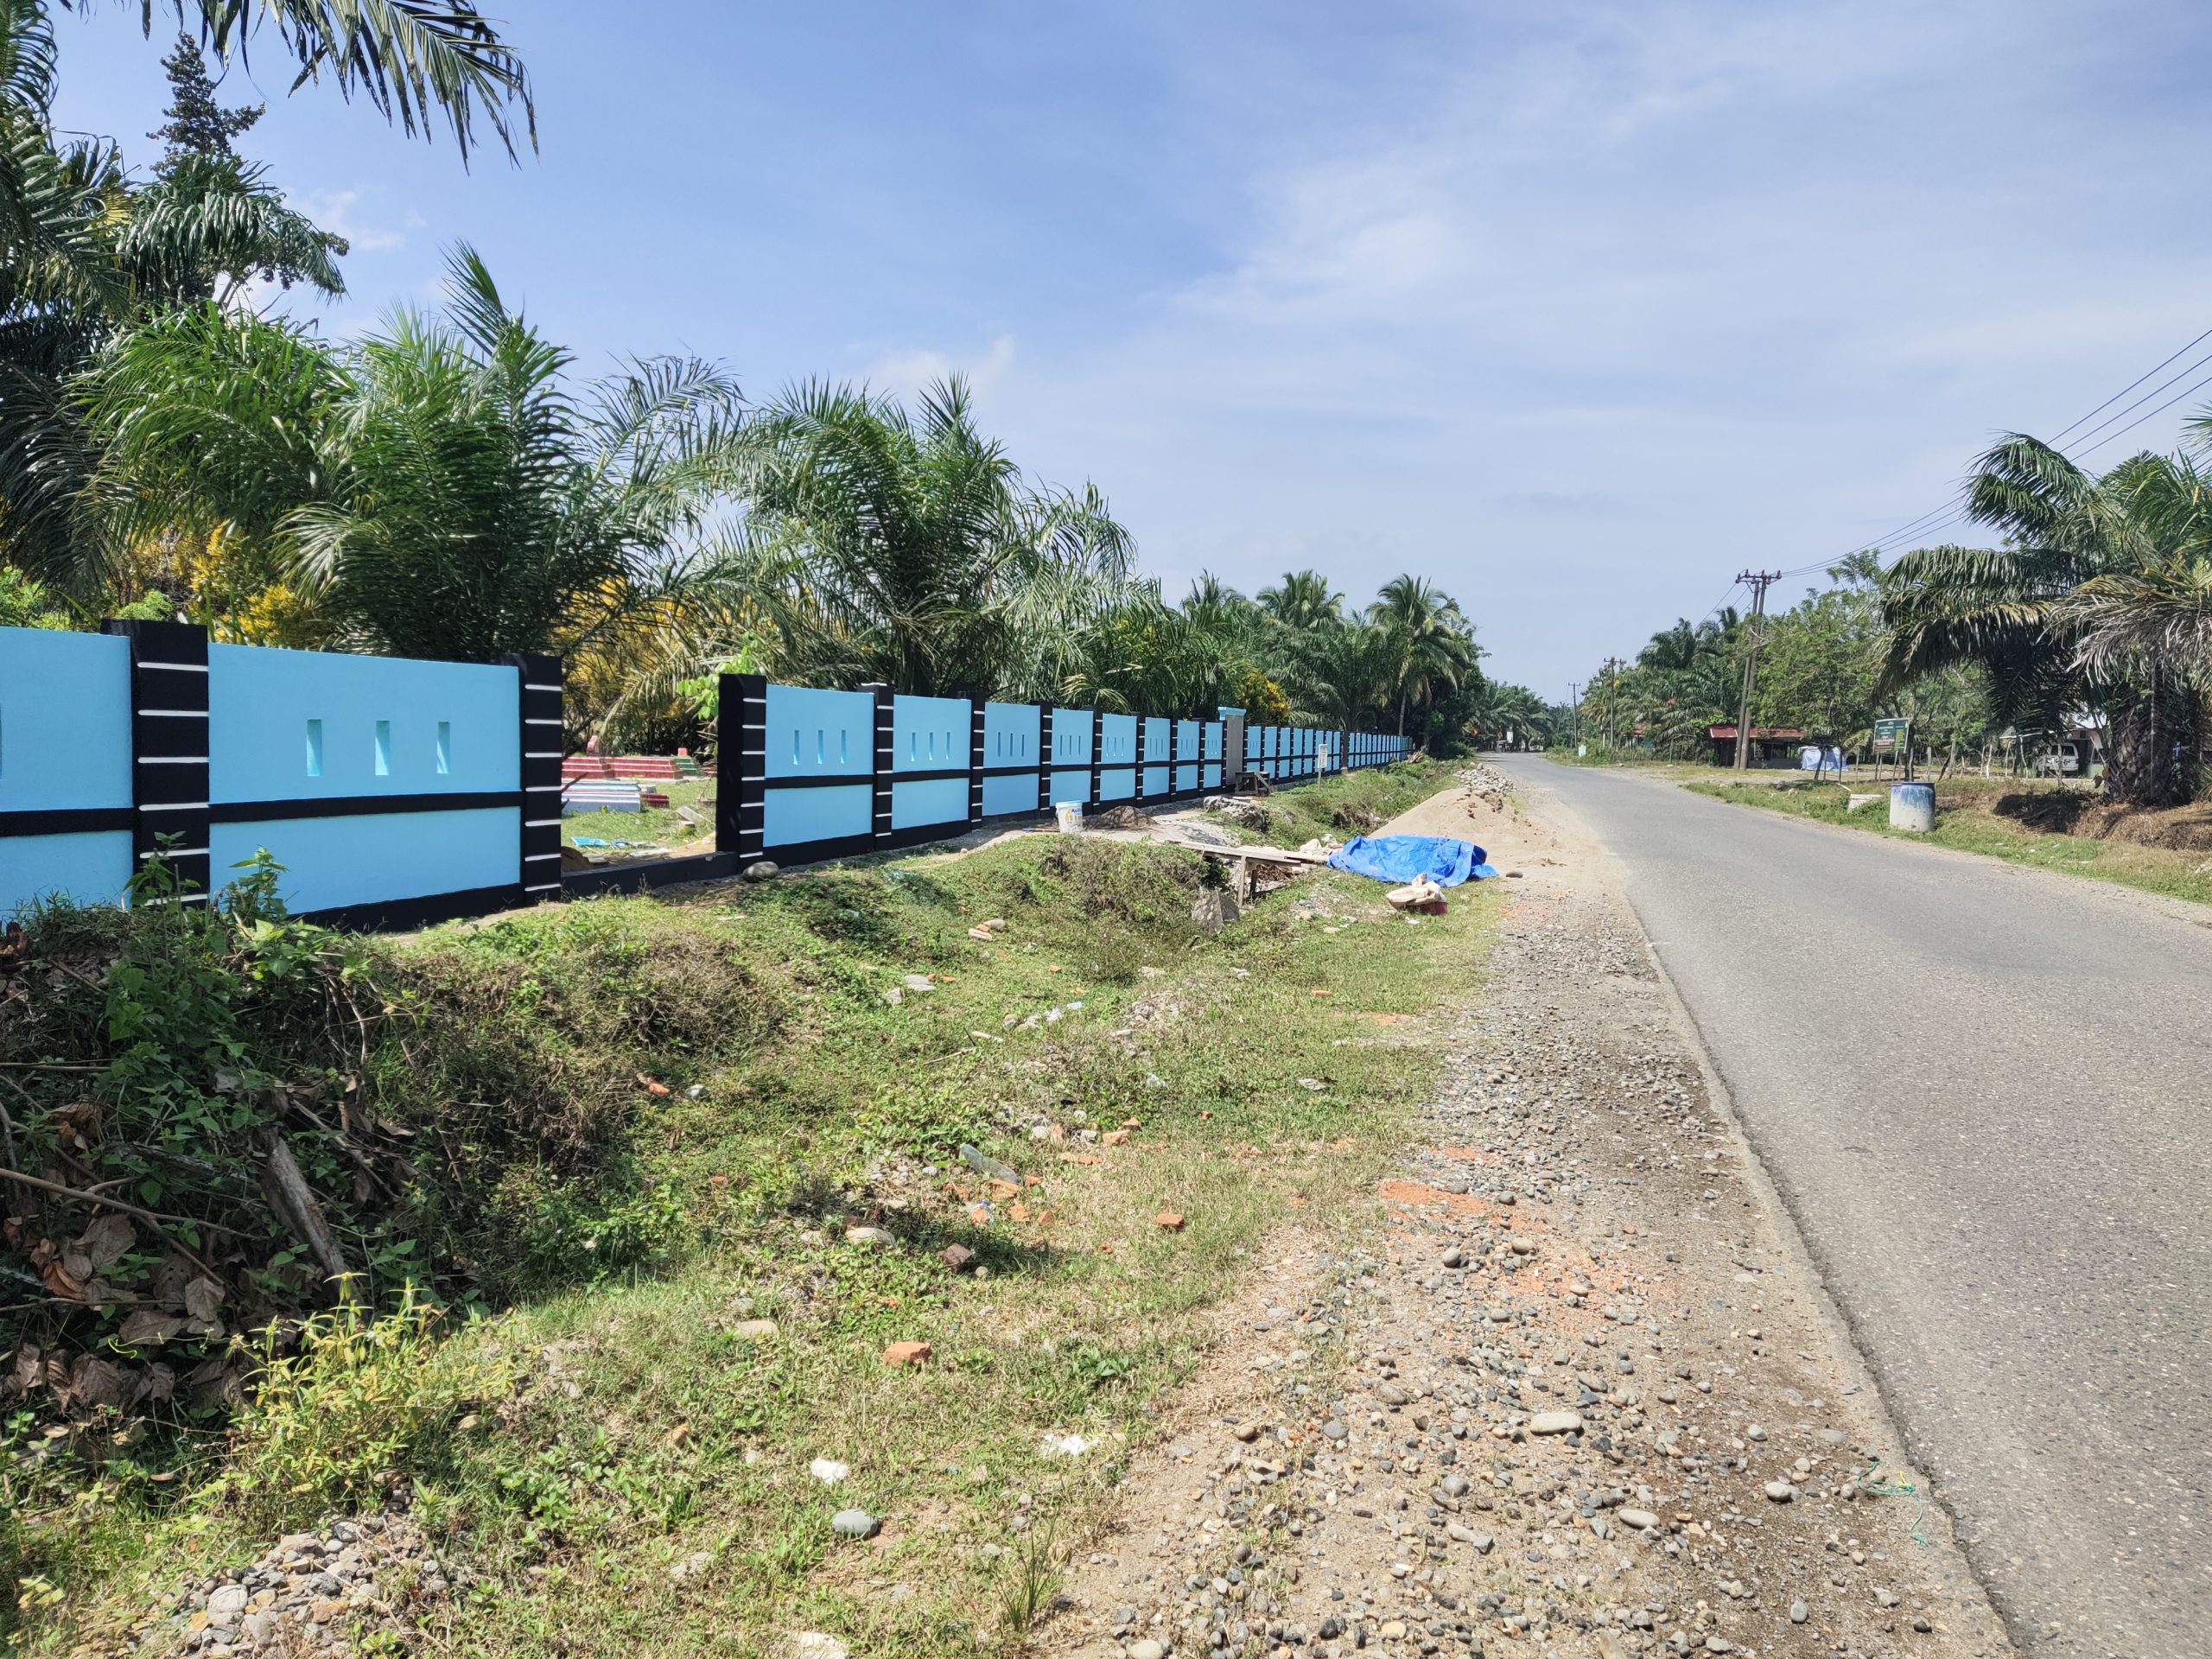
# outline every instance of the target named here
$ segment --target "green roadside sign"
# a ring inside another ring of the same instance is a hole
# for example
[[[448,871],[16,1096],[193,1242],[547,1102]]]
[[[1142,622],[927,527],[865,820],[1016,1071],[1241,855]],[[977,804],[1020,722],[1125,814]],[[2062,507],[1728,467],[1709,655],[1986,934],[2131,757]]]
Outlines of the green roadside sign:
[[[1907,718],[1878,719],[1873,723],[1872,749],[1883,753],[1894,752],[1906,738],[1910,722]]]

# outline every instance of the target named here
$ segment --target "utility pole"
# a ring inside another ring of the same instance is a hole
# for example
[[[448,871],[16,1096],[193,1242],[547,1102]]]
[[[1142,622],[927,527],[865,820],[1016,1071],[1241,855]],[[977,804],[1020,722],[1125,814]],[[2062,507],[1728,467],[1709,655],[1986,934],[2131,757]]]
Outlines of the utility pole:
[[[1579,744],[1581,738],[1581,718],[1579,697],[1579,683],[1571,682],[1569,705],[1573,722],[1573,740]]]
[[[1617,744],[1617,722],[1618,686],[1621,660],[1617,657],[1610,657],[1605,665],[1607,678],[1607,699],[1606,702],[1608,758],[1610,764],[1618,764]]]
[[[1749,638],[1738,723],[1734,770],[1747,771],[1751,744],[1751,713],[1755,686],[1757,661],[1761,642],[1761,623],[1767,589],[1783,573],[1741,571],[1737,580],[1751,588],[1753,605],[1748,624]]]

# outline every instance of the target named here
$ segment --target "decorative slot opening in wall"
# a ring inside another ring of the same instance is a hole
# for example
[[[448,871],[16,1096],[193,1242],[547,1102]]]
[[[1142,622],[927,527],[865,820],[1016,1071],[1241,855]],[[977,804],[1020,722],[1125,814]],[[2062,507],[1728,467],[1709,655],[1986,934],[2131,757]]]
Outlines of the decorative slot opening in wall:
[[[437,772],[442,775],[449,774],[451,770],[451,721],[441,720],[436,726],[435,746],[435,765]]]
[[[319,778],[323,774],[324,750],[323,723],[320,718],[308,718],[305,724],[306,772],[309,778]]]
[[[839,764],[842,767],[848,764],[848,743],[849,734],[847,730],[841,728],[839,750]]]
[[[818,728],[817,737],[817,765],[823,764],[825,758],[825,734],[823,729]]]
[[[391,772],[391,723],[389,720],[378,720],[374,727],[374,772],[378,777],[389,776]]]

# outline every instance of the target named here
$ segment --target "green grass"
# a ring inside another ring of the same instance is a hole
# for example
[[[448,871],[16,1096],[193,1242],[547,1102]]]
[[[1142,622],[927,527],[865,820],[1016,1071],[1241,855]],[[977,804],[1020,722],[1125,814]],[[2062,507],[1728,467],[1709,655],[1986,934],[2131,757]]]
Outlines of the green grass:
[[[1694,781],[1685,786],[1715,798],[1810,817],[1871,833],[1923,842],[2202,903],[2212,903],[2212,863],[2204,853],[2143,845],[2138,842],[2038,830],[1988,810],[1998,795],[2023,786],[1972,779],[1938,785],[1937,828],[1927,836],[1891,830],[1887,823],[1886,784],[1859,791],[1885,797],[1854,814],[1847,810],[1850,786],[1803,783],[1737,784]]]
[[[670,798],[668,808],[647,808],[635,813],[598,811],[564,816],[562,829],[563,844],[575,845],[581,836],[605,842],[626,841],[636,846],[663,846],[674,855],[714,850],[714,779],[660,783],[654,785]],[[616,862],[633,854],[609,846],[589,849],[595,854]],[[691,810],[697,822],[686,821],[677,810],[681,807]]]
[[[444,1017],[416,1029],[407,1071],[372,1085],[416,1115],[418,1160],[481,1159],[480,1217],[448,1217],[454,1234],[510,1253],[486,1313],[441,1338],[414,1317],[327,1328],[182,1482],[156,1488],[99,1467],[100,1499],[23,1512],[54,1600],[35,1612],[28,1649],[54,1655],[105,1633],[185,1573],[251,1559],[271,1535],[403,1479],[422,1521],[483,1583],[440,1615],[439,1647],[473,1653],[766,1653],[790,1630],[836,1631],[860,1653],[973,1654],[980,1631],[1014,1637],[1105,1508],[1160,1400],[1201,1357],[1204,1308],[1230,1290],[1271,1227],[1353,1225],[1433,1077],[1440,1040],[1417,1015],[1478,980],[1497,896],[1486,886],[1416,928],[1389,912],[1377,885],[1326,872],[1270,897],[1211,940],[1188,923],[1199,862],[1189,854],[1076,838],[1032,837],[957,856],[925,852],[780,879],[583,903],[431,931],[397,948],[391,963]],[[1450,781],[1436,765],[1333,780],[1274,798],[1306,823],[1417,801]],[[471,1091],[509,1089],[493,1058],[527,1085],[503,1109],[545,1119],[542,1157],[499,1156],[484,1105],[427,1116]],[[1041,1180],[1011,1198],[956,1161],[965,1140]],[[872,1544],[836,1540],[829,1516],[857,1503],[887,1522]],[[928,1366],[888,1369],[885,1344],[931,1343]],[[807,1471],[817,1456],[850,1463],[849,1483],[824,1488]],[[973,1249],[986,1273],[956,1274],[938,1257],[954,1242]],[[895,1247],[846,1243],[855,1224],[887,1227]],[[1047,1454],[1046,1433],[1090,1441],[1081,1457]],[[885,998],[908,974],[934,975],[937,989]],[[988,944],[968,931],[989,918],[1011,925]],[[1134,1122],[1124,1145],[1081,1138]],[[448,1305],[466,1276],[441,1259]]]

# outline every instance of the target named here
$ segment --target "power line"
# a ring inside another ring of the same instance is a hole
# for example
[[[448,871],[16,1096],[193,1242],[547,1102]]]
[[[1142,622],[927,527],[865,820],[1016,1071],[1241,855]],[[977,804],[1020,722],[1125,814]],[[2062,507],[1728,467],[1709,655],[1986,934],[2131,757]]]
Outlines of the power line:
[[[2147,411],[2135,421],[2109,434],[2069,458],[2078,462],[2082,457],[2113,441],[2162,412],[2209,386],[2212,386],[2212,376],[2207,376],[2166,402]]]
[[[2189,351],[2209,339],[2212,339],[2212,329],[2208,329],[2133,382],[2054,435],[2050,442],[2054,448],[2072,431],[2105,410]]]
[[[1700,624],[1717,615],[1736,587],[1757,579],[1753,589],[1755,614],[1762,610],[1767,584],[1827,569],[1862,550],[1882,555],[1897,550],[1907,540],[1925,543],[1937,534],[1972,518],[1962,495],[1948,505],[1936,507],[1869,542],[1860,543],[1848,550],[1792,569],[1770,573],[1745,573],[1733,581],[1700,620]],[[2070,459],[2077,461],[2212,385],[2212,375],[2206,376],[2121,426],[2107,431],[2112,424],[2212,361],[2210,353],[2081,434]],[[2049,439],[2052,448],[2197,346],[2212,339],[2209,327]]]
[[[2076,444],[2081,444],[2095,436],[2113,423],[2158,395],[2212,362],[2212,353],[2196,360],[2186,368],[2099,423],[2075,440]],[[2139,420],[2120,429],[2124,431],[2139,423]],[[2054,440],[2051,447],[2059,448]],[[2160,404],[2161,409],[2170,405]],[[2153,410],[2151,413],[2155,414],[2158,410]],[[2190,395],[2185,391],[2182,396]]]
[[[2212,353],[2209,353],[2080,435],[2075,444],[2094,439],[2069,458],[2077,461],[2212,385],[2212,376],[2206,376],[2116,429],[2105,429],[2148,401],[2212,362]],[[1936,508],[1868,543],[1862,543],[1849,551],[1779,573],[1783,579],[1826,569],[1856,551],[1891,552],[1905,540],[1923,540],[1970,517],[1961,504]],[[2069,425],[2050,441],[2052,448],[2198,346],[2212,339],[2212,329],[2206,330]]]
[[[1699,620],[1699,625],[1717,616],[1722,608],[1729,596],[1740,583],[1737,581],[1732,581]]]

